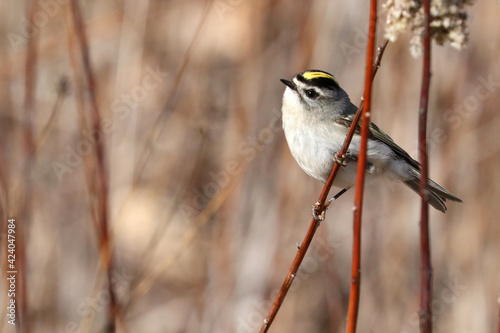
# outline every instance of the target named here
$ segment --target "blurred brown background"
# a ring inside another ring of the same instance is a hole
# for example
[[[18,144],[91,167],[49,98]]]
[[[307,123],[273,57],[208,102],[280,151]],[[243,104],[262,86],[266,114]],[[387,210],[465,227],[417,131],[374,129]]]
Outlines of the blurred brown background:
[[[323,186],[302,172],[290,154],[281,129],[281,97],[285,87],[278,81],[310,67],[332,72],[357,104],[363,88],[368,1],[174,1],[89,1],[81,3],[97,85],[98,104],[107,124],[105,138],[110,191],[109,204],[115,264],[114,280],[123,320],[118,332],[257,332],[304,236],[310,220],[311,208]],[[33,332],[103,332],[109,298],[99,262],[99,249],[90,209],[92,201],[87,188],[82,155],[93,147],[80,133],[76,94],[79,84],[69,58],[67,8],[65,1],[39,1],[37,26],[26,36],[26,4],[13,1],[1,1],[0,103],[2,158],[2,223],[22,207],[18,194],[22,187],[24,83],[26,48],[29,38],[39,38],[33,125],[38,146],[31,170],[32,184],[31,221],[17,221],[27,226],[27,266],[29,317]],[[446,215],[431,210],[432,261],[434,269],[434,327],[437,332],[493,332],[497,327],[500,291],[500,220],[500,150],[498,106],[500,102],[500,1],[480,1],[470,9],[470,43],[462,52],[447,46],[434,46],[433,55],[429,128],[431,151],[431,177],[464,200],[463,204],[449,203]],[[359,332],[418,332],[419,286],[419,197],[402,185],[385,183],[367,187],[363,224],[362,281]],[[329,209],[271,332],[345,332],[351,263],[351,233],[353,192],[346,194]],[[407,34],[388,46],[375,82],[373,120],[416,158],[421,61],[410,56]],[[57,86],[64,75],[69,80],[69,91],[58,99]],[[0,332],[15,332],[2,311]],[[2,268],[6,258],[5,228],[2,224]],[[382,9],[378,41],[382,42],[384,15]],[[9,300],[4,290],[0,296],[3,310]]]

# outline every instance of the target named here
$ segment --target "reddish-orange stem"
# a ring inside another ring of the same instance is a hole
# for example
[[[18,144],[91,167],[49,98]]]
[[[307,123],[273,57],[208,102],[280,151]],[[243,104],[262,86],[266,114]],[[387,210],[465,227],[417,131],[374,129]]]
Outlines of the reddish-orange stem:
[[[364,101],[365,105],[363,111],[361,130],[361,135],[360,150],[358,158],[357,174],[355,198],[353,225],[353,246],[352,269],[352,274],[347,325],[347,332],[352,333],[356,332],[359,305],[360,291],[360,282],[361,274],[360,270],[361,260],[361,224],[365,173],[367,157],[367,150],[369,131],[371,105],[373,60],[375,49],[376,21],[377,15],[377,0],[371,0],[370,11],[369,34],[367,49],[365,81]]]
[[[422,82],[419,112],[419,159],[421,166],[420,193],[422,201],[421,206],[420,237],[420,249],[421,259],[420,268],[421,276],[420,319],[420,331],[424,333],[432,333],[432,313],[431,309],[432,293],[432,270],[430,256],[430,240],[428,224],[429,223],[428,186],[428,159],[427,136],[427,116],[430,82],[431,47],[430,28],[430,22],[431,18],[430,11],[430,0],[424,0],[423,4],[424,10],[424,35],[423,46],[424,50],[423,65]]]

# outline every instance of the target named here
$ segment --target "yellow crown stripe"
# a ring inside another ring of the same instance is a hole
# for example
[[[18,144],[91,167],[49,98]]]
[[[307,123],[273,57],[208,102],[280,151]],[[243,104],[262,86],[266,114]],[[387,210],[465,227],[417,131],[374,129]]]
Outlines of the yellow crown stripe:
[[[311,80],[315,78],[325,78],[335,81],[334,77],[330,75],[323,72],[307,72],[303,74],[303,77],[308,80]]]

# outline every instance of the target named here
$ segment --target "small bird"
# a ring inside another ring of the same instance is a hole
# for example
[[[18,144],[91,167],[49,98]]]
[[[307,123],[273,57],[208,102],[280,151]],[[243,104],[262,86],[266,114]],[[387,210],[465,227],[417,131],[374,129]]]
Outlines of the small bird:
[[[357,108],[350,100],[349,96],[339,85],[332,74],[319,70],[307,70],[296,75],[291,81],[280,79],[286,86],[282,101],[283,127],[285,135],[290,151],[301,168],[310,176],[324,183],[328,178],[336,158],[336,154],[340,151],[350,126],[354,118]],[[383,176],[391,180],[402,182],[419,194],[420,170],[420,164],[373,123],[370,122],[366,165],[367,179]],[[360,148],[360,125],[358,125],[346,156],[333,184],[344,189],[341,194],[354,185],[356,181],[357,161]],[[428,183],[429,193],[428,201],[436,209],[442,212],[446,211],[445,200],[460,202],[463,201],[430,179]]]

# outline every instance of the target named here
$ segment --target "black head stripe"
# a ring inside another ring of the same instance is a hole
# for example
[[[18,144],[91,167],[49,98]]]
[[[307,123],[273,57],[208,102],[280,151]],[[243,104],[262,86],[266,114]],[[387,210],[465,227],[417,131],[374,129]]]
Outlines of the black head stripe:
[[[326,72],[319,70],[309,70],[298,74],[297,77],[298,81],[305,83],[309,85],[321,88],[326,88],[332,90],[338,89],[339,85],[338,84],[332,75]]]

